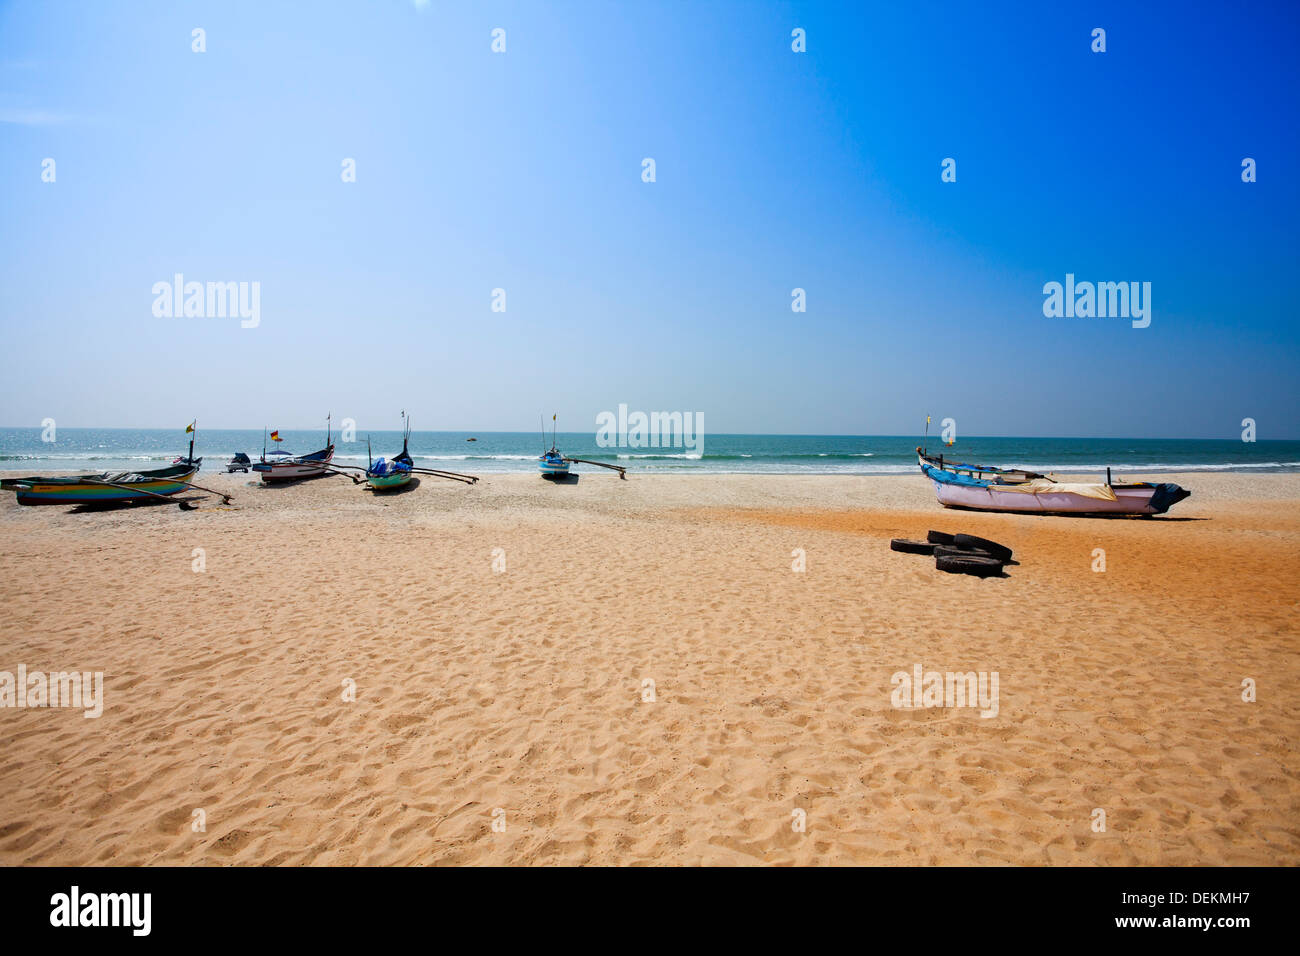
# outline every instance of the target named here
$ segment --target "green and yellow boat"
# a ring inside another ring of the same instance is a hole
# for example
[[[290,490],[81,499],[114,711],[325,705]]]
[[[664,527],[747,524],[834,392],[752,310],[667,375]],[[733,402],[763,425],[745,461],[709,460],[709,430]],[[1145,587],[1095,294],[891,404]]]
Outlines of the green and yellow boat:
[[[199,470],[202,459],[193,457],[197,422],[193,422],[185,430],[190,437],[188,454],[175,459],[169,467],[138,472],[111,473],[107,472],[74,476],[35,476],[0,480],[0,490],[14,491],[19,505],[84,505],[164,499],[194,486],[191,480]],[[220,493],[228,501],[230,496]]]
[[[370,489],[377,492],[394,490],[408,485],[412,478],[414,464],[408,450],[410,431],[409,419],[404,418],[403,441],[403,450],[391,459],[381,458],[377,460],[370,459],[369,444],[368,440],[368,458],[369,462],[366,472],[366,480]]]
[[[19,505],[72,505],[139,501],[172,496],[191,486],[190,481],[198,471],[197,466],[186,460],[166,468],[134,473],[102,473],[78,476],[13,478],[0,481],[0,489],[14,491]]]

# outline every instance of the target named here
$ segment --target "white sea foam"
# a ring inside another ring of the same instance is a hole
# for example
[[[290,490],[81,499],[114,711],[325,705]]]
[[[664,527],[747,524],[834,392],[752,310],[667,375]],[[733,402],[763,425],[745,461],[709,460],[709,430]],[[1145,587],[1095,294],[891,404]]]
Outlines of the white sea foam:
[[[620,454],[616,457],[621,460],[640,459],[663,459],[668,460],[672,459],[685,460],[699,460],[702,456],[697,453],[688,453],[684,454]]]

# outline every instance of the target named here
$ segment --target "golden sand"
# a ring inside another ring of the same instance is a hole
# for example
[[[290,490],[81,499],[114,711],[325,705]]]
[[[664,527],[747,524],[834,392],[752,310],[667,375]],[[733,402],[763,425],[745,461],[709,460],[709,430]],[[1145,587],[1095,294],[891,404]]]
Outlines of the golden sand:
[[[197,513],[162,505],[86,514],[0,502],[0,585],[5,611],[0,670],[102,670],[106,705],[98,720],[71,709],[0,709],[0,864],[1294,864],[1300,861],[1300,655],[1300,476],[1173,475],[1194,493],[1165,520],[1017,517],[941,510],[921,477],[589,476],[557,487],[531,475],[489,476],[474,488],[428,478],[410,492],[377,498],[338,478],[266,489],[239,475],[201,478],[236,489],[231,507],[209,498]],[[927,670],[999,672],[998,716],[961,708],[895,709],[890,676],[920,664]],[[1017,549],[1006,578],[983,580],[937,572],[932,559],[890,552],[889,537],[923,537],[928,528],[987,535]],[[1241,700],[1245,678],[1257,681],[1257,701]]]

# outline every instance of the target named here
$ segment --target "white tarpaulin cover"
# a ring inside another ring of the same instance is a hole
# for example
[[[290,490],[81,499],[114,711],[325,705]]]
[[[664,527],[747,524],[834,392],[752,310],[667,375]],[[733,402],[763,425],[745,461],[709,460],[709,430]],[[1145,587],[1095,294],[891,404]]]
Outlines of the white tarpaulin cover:
[[[1079,483],[1057,482],[1046,479],[1033,479],[1025,482],[1012,484],[990,484],[990,490],[1005,491],[1032,494],[1056,494],[1069,493],[1099,500],[1116,501],[1117,497],[1109,485],[1098,483]]]

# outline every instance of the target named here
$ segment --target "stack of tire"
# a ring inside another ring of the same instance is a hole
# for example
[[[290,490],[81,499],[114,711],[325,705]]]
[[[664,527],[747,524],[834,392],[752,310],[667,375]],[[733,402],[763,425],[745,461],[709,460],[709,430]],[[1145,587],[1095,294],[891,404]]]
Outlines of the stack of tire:
[[[1005,565],[1011,561],[1013,552],[1010,548],[988,539],[959,533],[951,534],[930,530],[925,541],[905,539],[891,539],[891,550],[906,553],[932,555],[936,558],[936,568],[941,571],[971,575],[979,577],[1003,576]]]

